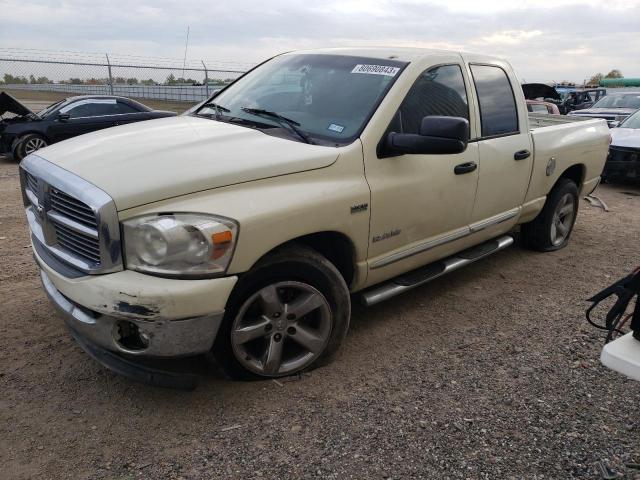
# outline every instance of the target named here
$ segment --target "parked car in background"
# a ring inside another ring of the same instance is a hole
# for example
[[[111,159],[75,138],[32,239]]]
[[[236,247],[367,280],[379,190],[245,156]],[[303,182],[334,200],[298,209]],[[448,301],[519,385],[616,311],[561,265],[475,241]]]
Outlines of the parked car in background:
[[[557,105],[553,103],[539,100],[526,100],[527,108],[528,112],[533,113],[543,114],[560,115],[560,111]]]
[[[612,128],[611,133],[612,141],[603,174],[603,179],[607,180],[611,180],[627,178],[632,178],[636,179],[640,178],[640,109],[619,124],[617,128]]]
[[[176,116],[175,112],[154,110],[138,102],[125,97],[111,96],[76,96],[54,103],[36,114],[22,103],[6,92],[0,92],[0,154],[11,154],[16,160],[20,160],[27,155],[51,144],[83,134],[114,126],[158,118]],[[6,114],[10,114],[9,118],[4,118]]]
[[[606,95],[606,89],[599,88],[591,89],[580,89],[573,87],[554,87],[546,84],[536,83],[521,84],[526,99],[534,101],[542,101],[553,104],[557,106],[560,114],[567,114],[572,111],[588,108]],[[539,113],[545,113],[541,111]]]
[[[600,89],[578,89],[568,94],[568,100],[565,101],[570,109],[570,111],[579,110],[592,107],[597,102],[607,94],[606,89]]]
[[[574,111],[568,114],[571,115],[584,117],[601,118],[605,119],[610,127],[616,126],[630,115],[640,108],[640,92],[622,92],[618,93],[610,93],[606,96],[597,102],[590,108]]]
[[[609,130],[604,120],[530,114],[510,63],[490,56],[424,49],[380,48],[331,49],[280,54],[233,82],[191,114],[97,132],[44,149],[23,159],[20,170],[24,205],[43,286],[81,346],[107,367],[140,380],[159,379],[158,373],[134,359],[211,353],[229,375],[244,378],[282,377],[327,363],[338,350],[349,328],[352,294],[358,292],[369,307],[508,247],[515,241],[511,232],[519,226],[522,244],[537,251],[555,251],[568,244],[578,212],[579,198],[597,188],[609,144]]]
[[[559,113],[566,114],[566,113],[562,97],[555,88],[549,85],[540,83],[527,83],[521,85],[525,99],[528,101],[549,103],[557,106]],[[530,113],[534,110],[529,109]],[[545,113],[543,112],[533,112],[536,113]]]

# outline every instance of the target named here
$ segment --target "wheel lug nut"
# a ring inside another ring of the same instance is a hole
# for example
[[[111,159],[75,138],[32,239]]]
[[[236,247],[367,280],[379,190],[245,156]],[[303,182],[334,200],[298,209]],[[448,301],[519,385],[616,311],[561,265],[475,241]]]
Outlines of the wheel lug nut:
[[[296,331],[295,327],[290,327],[287,329],[287,333],[290,335],[294,335],[296,332]]]
[[[288,319],[286,320],[294,320],[296,317],[296,315],[292,313],[288,313],[290,314],[287,314],[286,318]]]
[[[278,342],[282,339],[282,335],[279,333],[278,333],[274,335],[274,339],[277,343]]]

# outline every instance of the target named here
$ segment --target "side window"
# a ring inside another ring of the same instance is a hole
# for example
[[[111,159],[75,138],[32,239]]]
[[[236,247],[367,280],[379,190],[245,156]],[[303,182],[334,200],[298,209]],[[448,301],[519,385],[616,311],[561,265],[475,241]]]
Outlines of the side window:
[[[519,132],[517,111],[514,94],[510,83],[505,71],[501,67],[484,65],[471,65],[471,69],[479,102],[482,132],[483,137],[515,133]]]
[[[84,100],[80,100],[64,107],[59,111],[62,113],[68,113],[71,118],[88,117],[110,115],[131,113],[135,113],[138,111],[126,104],[118,102],[114,99],[86,99]]]
[[[547,114],[549,113],[548,109],[546,105],[536,104],[530,104],[529,107],[529,111],[533,113],[538,113]]]
[[[457,65],[446,65],[430,69],[422,73],[411,88],[400,107],[394,122],[402,133],[419,133],[421,122],[424,116],[454,116],[469,119],[468,102],[461,68]]]
[[[60,113],[66,113],[70,115],[70,118],[76,118],[89,116],[93,115],[92,105],[84,101],[79,101],[68,105],[60,109]]]
[[[140,112],[137,109],[131,106],[130,105],[120,101],[118,101],[116,105],[116,111],[113,113],[123,114],[136,113]]]

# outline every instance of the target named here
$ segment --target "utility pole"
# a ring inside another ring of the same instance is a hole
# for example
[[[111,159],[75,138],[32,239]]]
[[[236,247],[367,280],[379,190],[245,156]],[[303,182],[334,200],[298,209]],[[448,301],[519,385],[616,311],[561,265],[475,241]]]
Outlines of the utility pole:
[[[190,26],[188,26],[187,30],[185,46],[185,50],[184,54],[183,63],[182,77],[184,80],[185,76],[185,68],[186,60],[188,45],[190,29]]]

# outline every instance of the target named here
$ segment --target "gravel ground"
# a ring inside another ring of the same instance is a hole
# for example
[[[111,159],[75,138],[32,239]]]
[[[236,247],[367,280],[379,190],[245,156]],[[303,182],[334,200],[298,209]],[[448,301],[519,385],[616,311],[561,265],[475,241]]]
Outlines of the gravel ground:
[[[603,186],[597,192],[612,208],[608,214],[583,202],[571,245],[550,255],[533,253],[516,246],[458,272],[371,309],[355,307],[351,331],[336,362],[293,382],[231,382],[211,375],[192,393],[172,391],[132,383],[101,368],[76,346],[43,295],[30,252],[15,163],[0,158],[0,474],[1,479],[58,479],[343,478],[534,479],[601,478],[595,463],[604,461],[628,478],[640,478],[640,471],[624,465],[640,461],[640,385],[606,369],[597,362],[604,338],[584,322],[585,298],[637,266],[640,231],[640,186]]]

